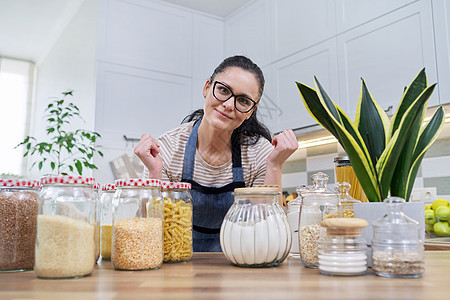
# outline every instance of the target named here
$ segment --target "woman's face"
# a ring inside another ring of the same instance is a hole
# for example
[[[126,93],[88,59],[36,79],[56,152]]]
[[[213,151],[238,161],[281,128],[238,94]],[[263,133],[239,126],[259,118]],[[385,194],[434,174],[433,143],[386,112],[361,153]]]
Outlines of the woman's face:
[[[204,107],[204,119],[212,126],[216,129],[232,132],[232,131],[240,126],[244,121],[250,117],[256,107],[246,113],[243,113],[237,110],[234,105],[235,101],[235,96],[223,102],[216,99],[213,94],[214,82],[217,81],[227,86],[234,95],[245,96],[256,102],[259,102],[259,85],[255,76],[250,72],[237,67],[230,67],[223,72],[216,75],[213,82],[209,80],[206,82],[203,90],[203,94],[206,100]],[[219,95],[217,91],[215,95]]]

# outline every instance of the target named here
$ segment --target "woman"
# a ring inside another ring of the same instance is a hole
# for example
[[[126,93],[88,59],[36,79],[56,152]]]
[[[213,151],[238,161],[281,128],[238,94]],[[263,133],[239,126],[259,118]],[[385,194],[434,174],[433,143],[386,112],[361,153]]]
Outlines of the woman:
[[[243,56],[234,56],[226,59],[217,67],[212,75],[206,82],[203,89],[203,95],[205,99],[204,109],[195,112],[186,118],[180,126],[164,134],[157,141],[149,134],[143,134],[139,143],[135,146],[134,151],[148,169],[148,177],[165,180],[190,182],[192,186],[191,192],[193,199],[193,243],[194,251],[221,251],[219,236],[221,223],[233,200],[231,193],[235,188],[259,185],[277,185],[281,188],[282,167],[287,158],[299,148],[293,130],[287,130],[271,139],[269,130],[257,120],[256,111],[263,92],[264,84],[264,77],[260,68],[249,59]]]

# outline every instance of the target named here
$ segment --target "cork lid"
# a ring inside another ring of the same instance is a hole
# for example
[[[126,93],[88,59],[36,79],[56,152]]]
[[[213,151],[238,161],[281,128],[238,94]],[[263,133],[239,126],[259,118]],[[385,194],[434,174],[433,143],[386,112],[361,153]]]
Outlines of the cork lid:
[[[236,193],[245,194],[279,194],[278,186],[276,185],[260,185],[253,187],[237,188],[233,191]]]
[[[368,226],[368,222],[366,220],[359,218],[329,218],[324,220],[319,224],[326,229],[328,234],[339,235],[354,236],[361,235],[362,229],[363,228]]]

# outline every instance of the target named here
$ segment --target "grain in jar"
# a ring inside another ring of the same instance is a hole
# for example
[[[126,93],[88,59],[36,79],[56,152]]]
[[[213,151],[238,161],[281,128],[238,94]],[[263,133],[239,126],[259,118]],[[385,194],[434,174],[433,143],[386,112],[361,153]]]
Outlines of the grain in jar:
[[[120,179],[115,181],[116,191],[114,195],[113,204],[112,248],[111,257],[113,265],[116,270],[142,270],[157,269],[162,265],[163,259],[163,204],[161,194],[161,181],[156,179]]]
[[[164,199],[164,256],[164,262],[185,262],[190,260],[193,252],[192,235],[192,211],[193,207],[192,202],[192,198],[189,191],[191,187],[190,183],[180,182],[162,182],[162,195]]]
[[[8,272],[32,270],[34,265],[35,246],[36,234],[37,201],[40,183],[34,180],[12,179],[0,179],[0,272]]]
[[[96,245],[95,237],[96,215],[96,205],[93,190],[94,179],[78,176],[66,176],[45,176],[41,178],[42,189],[39,195],[38,206],[37,229],[36,249],[34,270],[38,278],[54,279],[83,277],[91,274],[95,265]]]
[[[103,260],[111,260],[112,234],[112,224],[113,220],[112,209],[113,209],[112,204],[113,199],[116,189],[114,184],[105,184],[101,186],[102,192],[100,200],[100,253]]]

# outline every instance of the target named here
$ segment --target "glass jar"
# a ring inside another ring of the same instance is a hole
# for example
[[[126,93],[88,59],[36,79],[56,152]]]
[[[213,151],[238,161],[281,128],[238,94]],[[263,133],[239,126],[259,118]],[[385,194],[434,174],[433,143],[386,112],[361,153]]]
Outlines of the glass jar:
[[[34,265],[36,233],[37,203],[40,183],[34,180],[10,179],[0,179],[0,272],[12,272],[32,270]]]
[[[318,243],[320,235],[320,225],[321,221],[327,218],[342,217],[342,210],[339,204],[339,199],[337,194],[326,187],[329,178],[328,174],[319,172],[312,175],[313,186],[310,188],[304,186],[299,190],[299,194],[302,200],[299,219],[299,233],[298,231],[300,259],[303,265],[310,268],[318,268]]]
[[[297,198],[288,202],[287,207],[287,219],[291,230],[292,240],[292,246],[288,255],[293,258],[300,258],[299,244],[298,235],[299,217],[300,213],[301,200],[300,196],[297,197]],[[298,195],[300,195],[300,190],[298,187],[297,191]]]
[[[101,207],[100,203],[101,191],[101,184],[97,182],[94,185],[94,195],[96,206],[95,212],[96,211],[95,217],[96,215],[95,228],[95,255],[96,259],[96,263],[100,257],[100,216],[101,210],[100,212]]]
[[[330,218],[322,221],[320,231],[318,260],[320,273],[326,275],[349,276],[364,275],[367,270],[367,265],[366,242],[362,234],[362,228],[369,226],[366,220],[355,218]]]
[[[140,270],[157,269],[162,265],[163,259],[163,204],[161,194],[161,181],[156,179],[120,179],[115,181],[116,190],[113,201],[113,209],[112,250],[111,257],[113,265],[116,270]]]
[[[102,192],[100,199],[100,253],[103,260],[111,260],[112,236],[113,213],[112,209],[112,205],[114,196],[116,189],[114,184],[105,184],[101,186]]]
[[[291,231],[285,214],[279,203],[279,194],[278,187],[250,187],[248,188],[236,188],[233,194],[234,198],[234,202],[227,213],[222,223],[220,234],[220,242],[224,253],[228,260],[234,264],[241,267],[273,267],[278,265],[284,261],[288,254],[292,243]]]
[[[90,275],[95,265],[95,240],[96,204],[93,189],[94,179],[77,176],[45,176],[41,178],[42,189],[39,195],[38,204],[36,249],[34,270],[38,278],[76,278]]]
[[[334,157],[335,169],[335,174],[336,182],[339,183],[346,182],[350,184],[349,195],[354,199],[364,202],[368,202],[368,200],[354,171],[348,156]]]
[[[402,211],[405,203],[404,199],[396,197],[389,197],[383,201],[388,211],[386,215],[373,223],[372,256],[372,268],[377,275],[384,277],[409,278],[417,278],[422,276],[424,272],[424,247],[423,242],[420,238],[420,228],[419,223],[405,215]]]
[[[162,194],[164,201],[164,233],[163,238],[164,258],[164,262],[188,262],[192,257],[193,252],[192,235],[192,220],[193,206],[191,194],[190,195],[191,184],[184,182],[162,182]]]
[[[361,201],[355,199],[350,196],[349,193],[351,186],[349,183],[345,182],[338,182],[335,186],[336,191],[338,194],[340,202],[341,207],[342,205],[343,217],[346,218],[353,218],[354,216],[354,211],[353,207],[355,203],[361,203]]]

